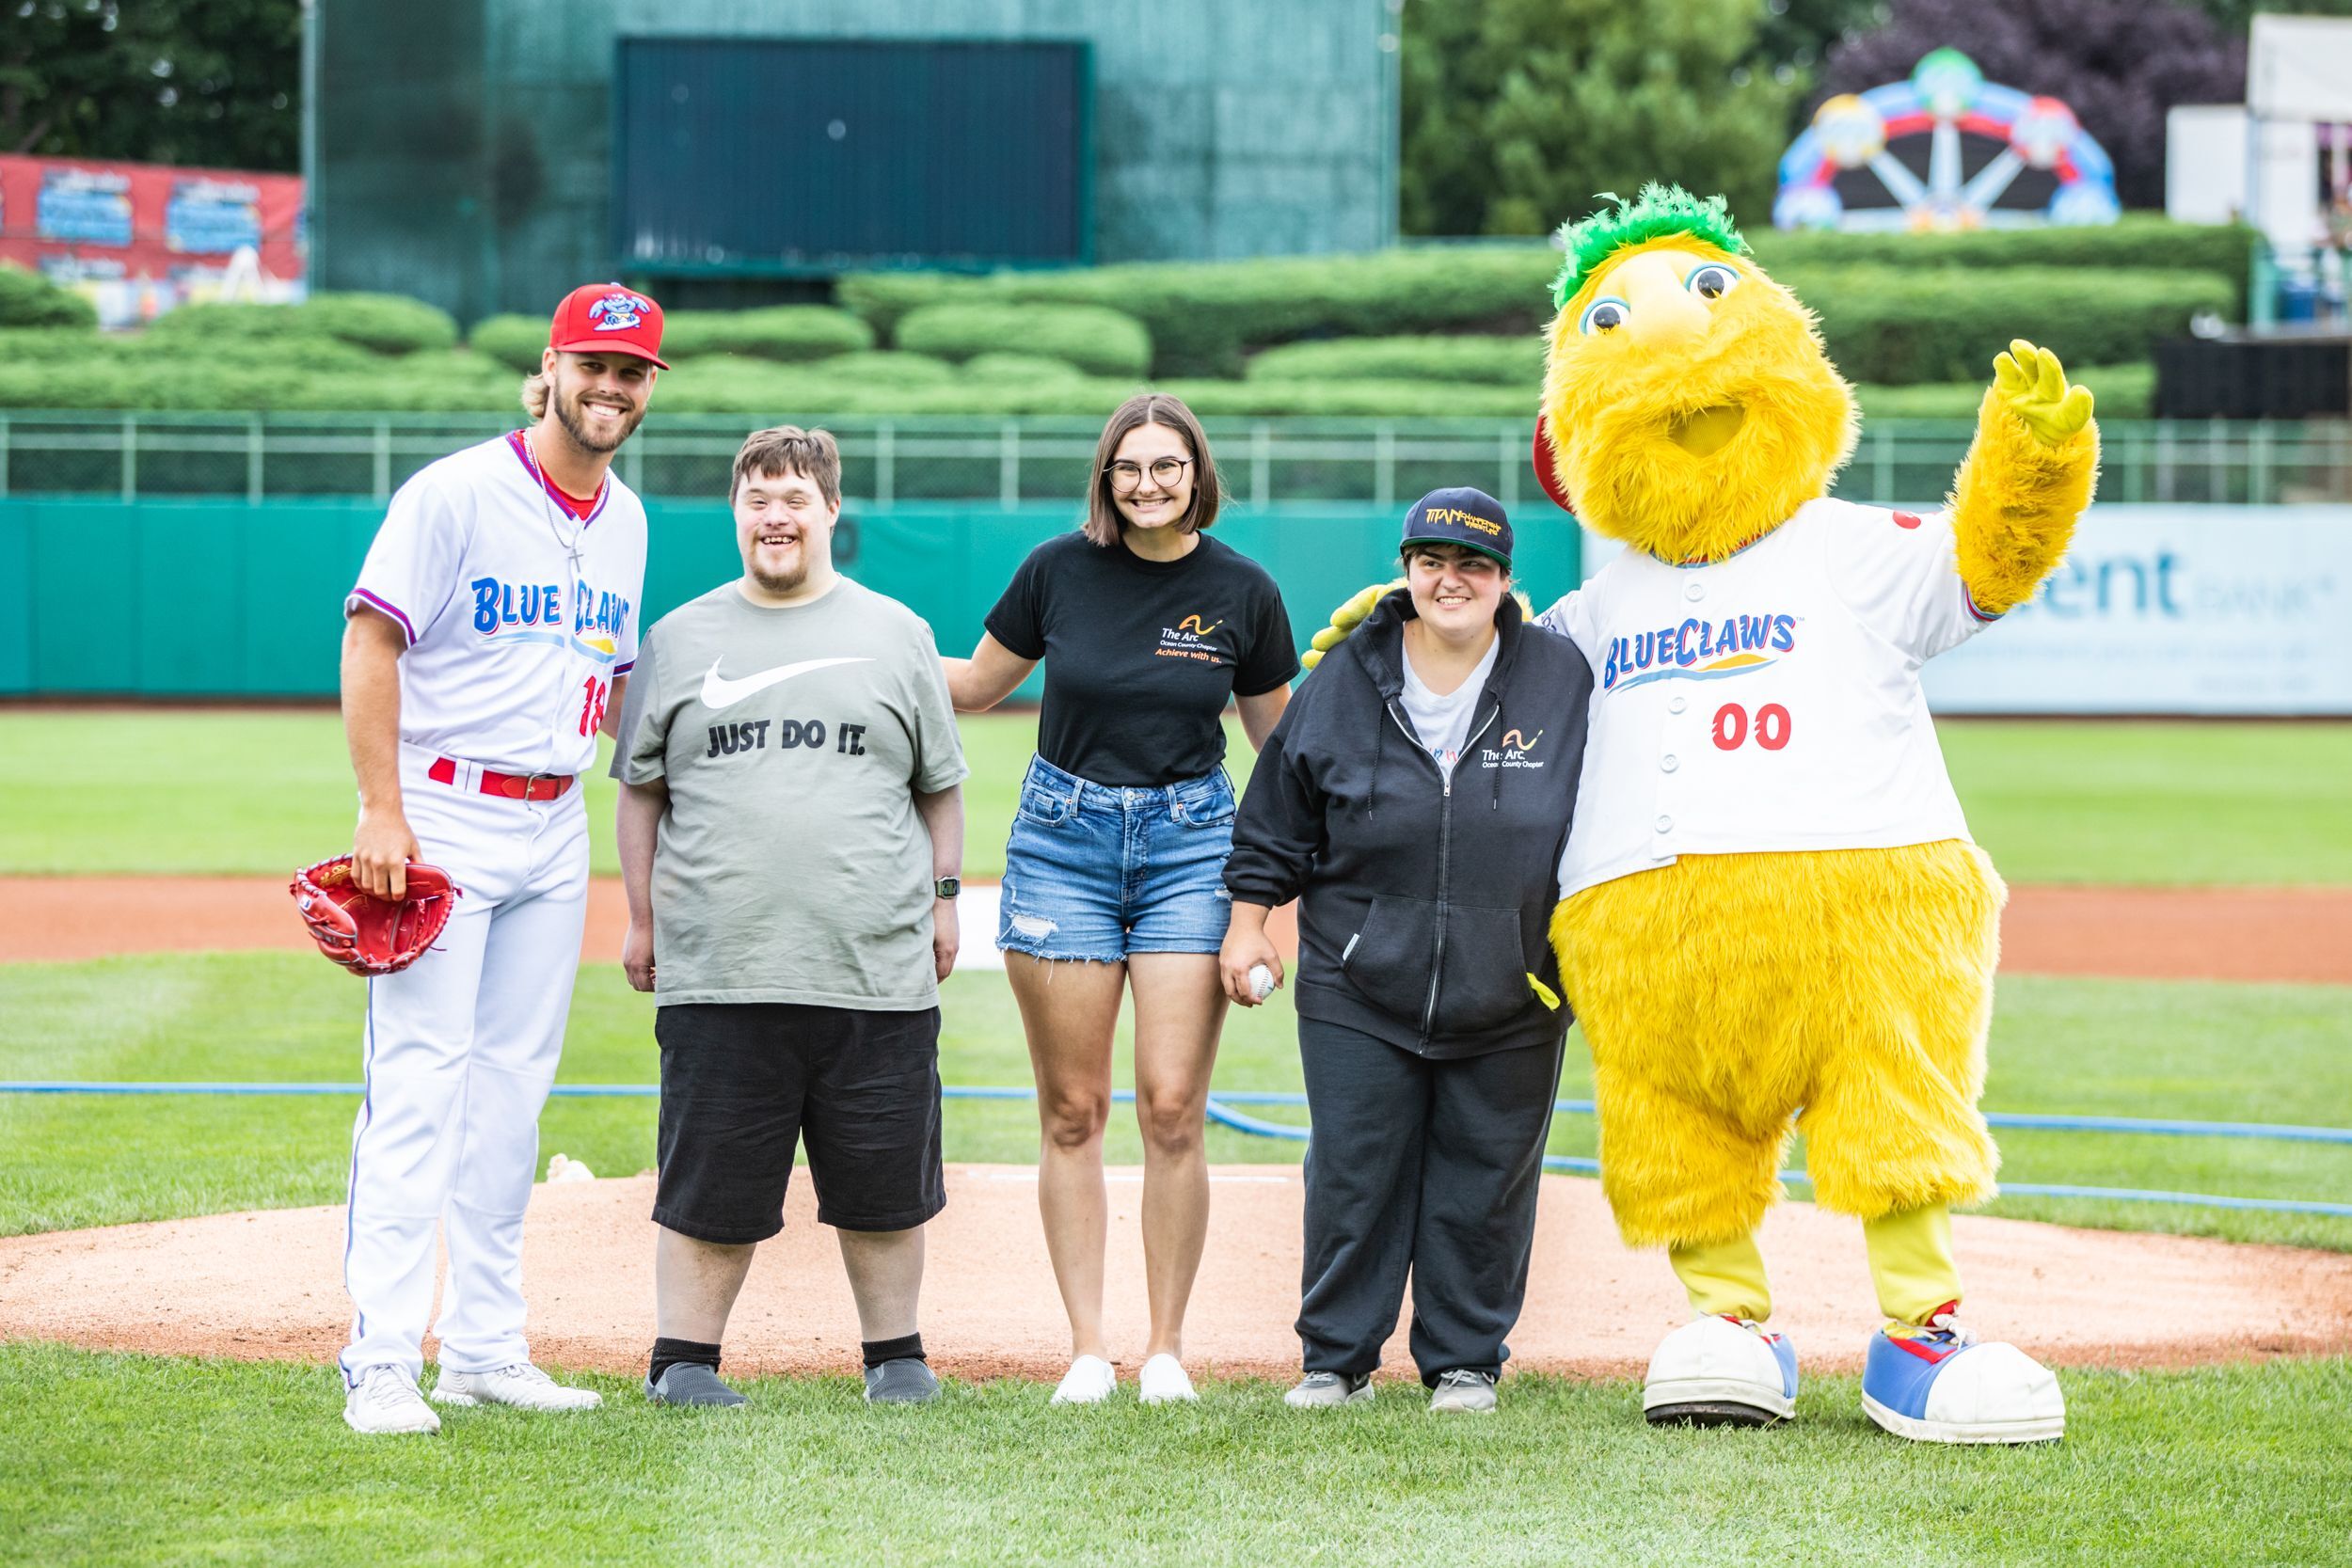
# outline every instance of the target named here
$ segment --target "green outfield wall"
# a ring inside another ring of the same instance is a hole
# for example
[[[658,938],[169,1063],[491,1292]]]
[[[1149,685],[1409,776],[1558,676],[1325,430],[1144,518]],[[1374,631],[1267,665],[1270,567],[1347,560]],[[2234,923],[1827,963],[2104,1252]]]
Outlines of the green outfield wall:
[[[326,698],[336,693],[342,603],[383,513],[365,498],[263,500],[14,497],[0,500],[0,697],[128,697],[158,700]],[[982,618],[1029,548],[1076,521],[1069,504],[1006,509],[961,503],[901,503],[879,510],[850,503],[837,547],[848,575],[911,606],[932,624],[943,650],[966,653],[979,638]],[[1216,536],[1264,564],[1279,581],[1301,646],[1335,604],[1363,584],[1391,575],[1399,516],[1367,507],[1279,507],[1226,511]],[[648,500],[651,537],[644,624],[740,572],[729,511],[721,502]],[[1556,526],[1525,529],[1517,546],[1520,582],[1540,604],[1580,580],[1578,531],[1563,517]]]

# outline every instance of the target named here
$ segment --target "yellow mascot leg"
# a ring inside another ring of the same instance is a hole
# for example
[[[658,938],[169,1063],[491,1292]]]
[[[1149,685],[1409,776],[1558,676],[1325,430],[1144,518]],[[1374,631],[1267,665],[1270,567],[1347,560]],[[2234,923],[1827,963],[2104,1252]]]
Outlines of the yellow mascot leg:
[[[1764,1261],[1752,1233],[1726,1242],[1675,1246],[1669,1249],[1669,1259],[1697,1313],[1764,1322],[1771,1316],[1772,1303]]]
[[[1881,1309],[1891,1321],[1921,1327],[1929,1326],[1934,1314],[1950,1307],[1961,1297],[1961,1280],[1953,1251],[1951,1220],[1947,1207],[1938,1204],[1884,1216],[1865,1224],[1866,1247]]]
[[[1956,840],[1890,850],[1848,853],[1832,924],[1834,953],[1821,957],[1843,975],[1841,984],[1821,996],[1810,1025],[1817,1052],[1815,1082],[1799,1122],[1817,1204],[1867,1221],[1933,1206],[1980,1201],[1993,1192],[1998,1157],[1977,1101],[1982,1087],[2002,888],[1979,849]]]

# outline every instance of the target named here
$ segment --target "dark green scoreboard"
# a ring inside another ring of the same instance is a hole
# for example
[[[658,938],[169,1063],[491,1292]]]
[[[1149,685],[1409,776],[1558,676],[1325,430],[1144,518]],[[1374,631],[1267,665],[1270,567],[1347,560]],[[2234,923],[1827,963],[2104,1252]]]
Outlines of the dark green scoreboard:
[[[1092,261],[1090,63],[1087,42],[628,37],[619,40],[613,103],[612,251],[633,275],[741,277],[830,275],[851,269],[909,266],[980,269],[1083,263]]]

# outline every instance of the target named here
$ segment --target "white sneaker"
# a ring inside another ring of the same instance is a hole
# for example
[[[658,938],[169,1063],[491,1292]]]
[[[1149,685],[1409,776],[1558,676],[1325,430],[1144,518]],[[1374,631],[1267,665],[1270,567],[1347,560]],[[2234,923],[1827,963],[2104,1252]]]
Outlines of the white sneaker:
[[[430,1397],[434,1402],[457,1407],[496,1404],[545,1412],[577,1411],[600,1406],[601,1395],[595,1391],[559,1385],[533,1365],[524,1362],[483,1372],[441,1371]]]
[[[1174,1355],[1164,1353],[1147,1359],[1139,1373],[1139,1397],[1142,1403],[1181,1402],[1194,1402],[1198,1397],[1188,1375]]]
[[[1077,1357],[1072,1364],[1049,1402],[1054,1403],[1090,1404],[1103,1402],[1115,1391],[1117,1383],[1116,1372],[1110,1363],[1101,1357],[1089,1354]]]
[[[349,1387],[343,1418],[352,1430],[365,1434],[437,1433],[441,1427],[438,1418],[419,1394],[416,1385],[400,1367],[381,1365],[367,1369],[358,1383]]]
[[[1755,1321],[1703,1314],[1665,1337],[1650,1361],[1644,1395],[1645,1417],[1652,1424],[1764,1426],[1791,1418],[1799,1379],[1796,1354],[1790,1342]]]

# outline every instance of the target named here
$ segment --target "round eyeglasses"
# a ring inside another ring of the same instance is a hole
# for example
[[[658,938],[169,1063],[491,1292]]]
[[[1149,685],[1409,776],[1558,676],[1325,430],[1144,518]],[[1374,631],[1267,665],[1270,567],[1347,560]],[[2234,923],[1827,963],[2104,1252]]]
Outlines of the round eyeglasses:
[[[1114,493],[1130,494],[1140,488],[1145,469],[1134,462],[1122,460],[1111,464],[1104,471],[1108,475]],[[1150,477],[1156,487],[1167,489],[1173,486],[1192,460],[1165,456],[1153,461],[1149,467]]]

